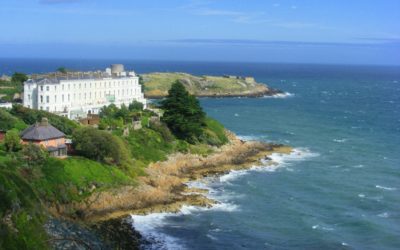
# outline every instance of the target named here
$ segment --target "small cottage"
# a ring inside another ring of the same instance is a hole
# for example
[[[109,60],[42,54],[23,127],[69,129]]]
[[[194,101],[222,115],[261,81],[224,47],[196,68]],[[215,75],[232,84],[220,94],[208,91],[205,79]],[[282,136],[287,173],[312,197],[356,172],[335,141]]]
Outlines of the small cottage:
[[[56,157],[63,158],[67,156],[67,147],[65,141],[65,134],[60,131],[49,123],[47,118],[42,118],[41,122],[35,124],[31,126],[24,130],[21,134],[22,143],[33,143],[42,146],[47,149],[51,156]]]

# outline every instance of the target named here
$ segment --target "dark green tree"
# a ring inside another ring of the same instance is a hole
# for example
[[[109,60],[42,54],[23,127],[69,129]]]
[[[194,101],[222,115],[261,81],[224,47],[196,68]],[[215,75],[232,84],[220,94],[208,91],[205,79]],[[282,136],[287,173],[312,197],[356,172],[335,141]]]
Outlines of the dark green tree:
[[[64,74],[67,73],[67,69],[64,67],[60,67],[56,70],[59,72]]]
[[[11,81],[12,79],[12,82],[18,83],[22,83],[28,80],[28,76],[26,74],[18,72],[15,72],[12,76]]]
[[[165,122],[173,134],[179,138],[187,141],[191,143],[196,143],[203,133],[203,129],[206,125],[205,120],[205,114],[195,96],[191,95],[179,81],[176,81],[171,87],[166,98],[161,103],[161,108],[165,111],[161,121]]]
[[[143,107],[143,103],[137,101],[133,101],[133,102],[129,104],[129,110],[132,111],[142,111],[144,106]]]

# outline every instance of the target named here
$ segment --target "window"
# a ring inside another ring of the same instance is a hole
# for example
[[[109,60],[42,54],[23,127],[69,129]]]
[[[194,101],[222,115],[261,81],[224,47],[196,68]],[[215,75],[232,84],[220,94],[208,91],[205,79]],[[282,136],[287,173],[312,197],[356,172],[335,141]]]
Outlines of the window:
[[[62,86],[62,90],[64,91],[64,85],[60,85]]]
[[[57,90],[57,86],[55,84],[54,88],[55,92]]]
[[[49,91],[49,86],[46,86],[46,91]]]
[[[43,86],[40,86],[40,90],[43,91]]]
[[[43,110],[43,106],[40,106],[40,110]]]
[[[43,96],[41,94],[40,98],[40,102],[43,103]]]
[[[64,102],[64,94],[62,94],[62,102]]]
[[[68,94],[68,101],[70,101],[70,94]]]
[[[57,95],[55,95],[54,98],[54,102],[57,102]]]
[[[46,103],[49,103],[50,101],[49,96],[46,96]]]
[[[28,94],[28,100],[31,100],[31,96],[32,95]]]
[[[49,107],[46,107],[46,111],[50,112],[49,111]]]

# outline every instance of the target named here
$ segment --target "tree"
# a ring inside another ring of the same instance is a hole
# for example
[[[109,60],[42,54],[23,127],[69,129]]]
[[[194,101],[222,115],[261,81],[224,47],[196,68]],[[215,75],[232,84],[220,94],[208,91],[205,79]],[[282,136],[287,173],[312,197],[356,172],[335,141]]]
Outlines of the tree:
[[[165,111],[161,121],[165,122],[173,134],[179,138],[187,141],[191,143],[195,143],[203,133],[203,129],[205,126],[205,114],[195,96],[189,94],[181,82],[176,81],[171,87],[165,100],[161,101],[161,108]]]
[[[131,164],[131,159],[130,154],[126,147],[121,139],[105,131],[100,130],[90,127],[84,127],[75,130],[72,137],[73,143],[74,148],[79,155],[95,160],[106,163],[110,163],[118,165]]]
[[[28,76],[26,74],[18,72],[15,72],[12,76],[11,81],[12,79],[12,82],[18,83],[22,83],[28,80]]]
[[[10,152],[14,152],[20,150],[21,148],[21,146],[19,134],[17,130],[13,129],[8,131],[7,132],[4,139],[4,144],[6,148],[6,150]]]
[[[60,67],[56,70],[59,72],[65,74],[67,73],[67,69],[64,67]]]
[[[129,110],[132,111],[142,111],[144,107],[143,104],[143,103],[137,101],[133,101],[133,102],[129,104]]]
[[[22,157],[29,167],[39,166],[45,163],[45,162],[48,158],[49,154],[48,153],[45,149],[38,145],[32,144],[34,143],[30,143],[28,144],[23,146],[21,153]]]

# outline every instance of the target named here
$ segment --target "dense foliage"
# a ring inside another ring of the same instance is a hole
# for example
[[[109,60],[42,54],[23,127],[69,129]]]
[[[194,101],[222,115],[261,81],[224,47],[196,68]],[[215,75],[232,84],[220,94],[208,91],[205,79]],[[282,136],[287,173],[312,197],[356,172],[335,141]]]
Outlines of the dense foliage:
[[[6,131],[12,129],[16,129],[21,130],[27,127],[27,125],[20,119],[10,114],[7,110],[0,108],[0,131]]]
[[[36,122],[41,121],[42,117],[48,118],[50,124],[51,124],[58,129],[67,135],[71,135],[74,129],[78,127],[78,123],[67,118],[51,113],[41,110],[35,110],[27,108],[17,104],[18,105],[14,105],[10,112],[14,116],[20,119],[27,124],[33,124]]]
[[[195,96],[189,94],[189,93],[181,83],[177,81],[172,86],[168,93],[166,99],[161,102],[161,108],[165,111],[161,121],[166,123],[174,135],[180,139],[193,143],[197,142],[203,133],[203,129],[206,125],[205,120],[205,114]]]
[[[15,72],[12,76],[11,81],[15,83],[22,83],[28,80],[28,76],[26,74],[18,72]]]
[[[122,140],[108,132],[100,130],[90,127],[83,127],[75,130],[72,137],[73,141],[74,148],[79,155],[101,162],[119,165],[129,164],[131,157]]]

